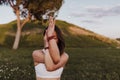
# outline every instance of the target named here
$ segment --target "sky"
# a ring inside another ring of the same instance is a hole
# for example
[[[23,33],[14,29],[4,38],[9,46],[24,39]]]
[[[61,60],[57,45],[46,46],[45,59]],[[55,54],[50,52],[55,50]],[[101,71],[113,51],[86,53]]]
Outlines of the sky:
[[[120,0],[65,0],[60,10],[59,9],[59,13],[57,19],[63,20],[68,22],[71,23],[72,23],[81,27],[92,31],[99,34],[112,38],[120,38],[120,21],[119,23],[120,19]],[[16,17],[11,8],[9,7],[0,6],[0,24],[4,24],[16,19]]]

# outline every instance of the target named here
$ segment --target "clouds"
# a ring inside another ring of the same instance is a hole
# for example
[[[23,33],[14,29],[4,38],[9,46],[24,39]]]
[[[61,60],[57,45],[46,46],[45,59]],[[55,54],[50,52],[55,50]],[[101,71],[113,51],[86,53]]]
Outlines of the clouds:
[[[90,14],[87,16],[91,16],[96,18],[100,18],[108,16],[116,16],[120,15],[120,5],[115,5],[117,6],[109,7],[90,7],[86,8],[86,11]]]
[[[120,0],[65,0],[65,2],[61,9],[59,14],[58,19],[61,19],[76,25],[80,26],[84,28],[100,34],[102,34],[110,37],[120,37],[120,30],[119,32],[120,28],[120,5],[117,4],[120,4]],[[113,35],[114,33],[114,36]]]
[[[75,17],[86,17],[99,18],[110,16],[119,16],[120,14],[120,5],[116,5],[112,7],[102,7],[94,6],[90,6],[83,9],[85,10],[81,13],[77,13],[79,12],[75,13],[70,14]]]
[[[89,23],[100,24],[101,22],[93,20],[82,20],[81,22],[85,23]]]

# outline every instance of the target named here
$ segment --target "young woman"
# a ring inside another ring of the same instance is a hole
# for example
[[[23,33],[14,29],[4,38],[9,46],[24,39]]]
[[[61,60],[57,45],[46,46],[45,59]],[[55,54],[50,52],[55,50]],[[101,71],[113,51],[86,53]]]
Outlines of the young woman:
[[[65,45],[64,40],[62,34],[62,33],[58,27],[56,26],[55,25],[55,20],[54,22],[53,17],[50,17],[49,21],[49,25],[44,32],[44,49],[40,50],[37,50],[33,51],[33,56],[35,67],[36,76],[37,80],[60,80],[61,75],[63,71],[65,65],[68,60],[68,54],[64,52]]]

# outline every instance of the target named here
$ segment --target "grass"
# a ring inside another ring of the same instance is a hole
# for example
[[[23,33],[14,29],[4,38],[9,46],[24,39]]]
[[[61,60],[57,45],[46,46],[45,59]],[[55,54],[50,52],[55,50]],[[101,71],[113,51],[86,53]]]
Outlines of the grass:
[[[61,29],[63,31],[66,44],[67,48],[66,51],[70,56],[70,58],[66,66],[62,76],[61,80],[120,80],[120,49],[116,49],[115,47],[117,47],[118,43],[113,40],[98,35],[92,32],[82,28],[78,28],[90,33],[91,34],[93,33],[93,35],[81,35],[72,34],[71,30],[69,30],[69,27],[78,27],[74,25],[66,22],[64,21],[59,21],[59,19],[56,23]],[[40,26],[39,23],[28,23],[24,26],[22,30],[22,34],[20,42],[20,48],[17,50],[13,50],[7,47],[12,47],[16,30],[16,21],[13,21],[13,22],[6,24],[0,25],[0,80],[35,80],[35,73],[33,63],[32,54],[33,50],[38,49],[43,46],[43,37],[42,33],[44,28],[46,28],[44,26]],[[25,34],[28,33],[30,34]]]
[[[69,55],[70,57],[68,62],[62,75],[62,76],[61,80],[120,80],[120,51],[119,49],[111,48],[112,49],[106,48],[67,48],[66,51]],[[8,48],[1,47],[0,50],[0,80],[35,80],[35,74],[34,70],[32,57],[31,55],[33,50],[37,49],[39,48],[21,48],[15,51]]]
[[[70,47],[79,47],[83,48],[94,47],[116,47],[120,46],[120,44],[114,40],[101,36],[93,32],[77,26],[64,21],[58,20],[57,19],[56,24],[61,30],[62,30],[63,34],[64,37],[67,45],[65,46]],[[29,22],[25,24],[22,30],[22,33],[20,42],[20,46],[22,47],[29,46],[33,47],[34,46],[40,46],[38,45],[43,44],[42,39],[41,39],[43,35],[42,34],[44,30],[45,26],[41,25],[39,24],[41,23],[35,22]],[[16,27],[17,29],[16,24],[17,26],[16,21],[13,21],[7,24],[0,25],[0,45],[10,47],[12,46],[14,41],[16,29]],[[82,30],[84,34],[85,32],[86,33],[90,35],[82,34],[80,33],[82,33],[81,30]],[[71,26],[73,30],[70,29]],[[41,44],[38,44],[39,43]]]
[[[13,50],[12,50],[8,48],[0,48],[0,80],[35,80],[35,76],[33,64],[32,56],[31,56],[33,49],[24,48],[16,50],[17,51]]]
[[[116,49],[99,48],[74,48],[76,49],[72,48],[74,49],[67,49],[68,52],[70,56],[70,59],[67,66],[65,71],[63,75],[63,79],[61,80],[120,80],[120,50]]]

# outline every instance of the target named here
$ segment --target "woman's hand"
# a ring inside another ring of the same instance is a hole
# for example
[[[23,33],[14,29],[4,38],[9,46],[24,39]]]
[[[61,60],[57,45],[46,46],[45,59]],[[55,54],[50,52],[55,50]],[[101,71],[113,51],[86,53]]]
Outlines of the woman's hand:
[[[49,23],[47,31],[47,37],[49,37],[53,36],[55,25],[55,20],[53,19],[54,18],[50,16],[49,21]]]

